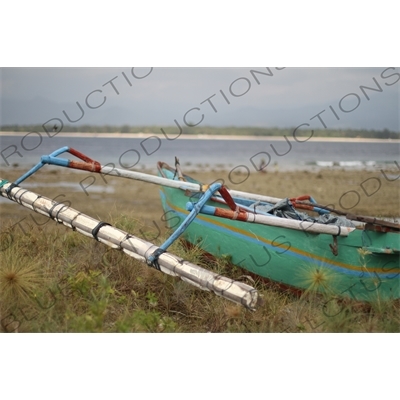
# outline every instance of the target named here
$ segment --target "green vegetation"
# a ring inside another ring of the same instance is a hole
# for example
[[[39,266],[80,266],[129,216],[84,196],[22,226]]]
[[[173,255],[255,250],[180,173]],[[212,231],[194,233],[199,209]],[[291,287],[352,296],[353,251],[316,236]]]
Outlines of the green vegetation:
[[[326,299],[313,293],[312,289],[301,297],[283,291],[276,286],[249,277],[241,270],[230,265],[228,257],[210,261],[196,249],[189,250],[180,243],[174,243],[171,252],[207,268],[248,283],[257,288],[263,297],[263,303],[254,313],[215,295],[195,288],[179,279],[165,275],[120,252],[60,225],[43,228],[32,224],[23,231],[10,225],[2,227],[0,238],[0,331],[7,332],[239,332],[400,332],[400,301],[384,302],[368,305],[348,300]],[[143,229],[141,222],[127,215],[123,215],[112,223],[122,229],[131,228],[139,237],[139,231]],[[163,242],[165,237],[159,237],[157,243]]]
[[[209,126],[193,127],[182,126],[182,134],[197,135],[224,135],[257,136],[292,136],[295,127],[286,129],[278,128],[246,127],[213,127]],[[119,126],[113,126],[107,125],[101,126],[85,125],[79,126],[64,126],[61,132],[103,133],[128,133],[132,134],[139,133],[151,133],[162,134],[161,129],[167,134],[176,136],[179,132],[178,126],[172,126],[167,127],[159,126],[131,126],[127,125]],[[314,130],[314,137],[364,138],[395,139],[400,139],[400,133],[391,131],[385,129],[380,131],[374,130],[362,130],[346,129],[340,130],[336,129],[326,129],[324,130]],[[43,125],[4,125],[0,127],[0,131],[9,132],[44,132]],[[296,131],[296,136],[310,136],[310,131]]]
[[[0,331],[7,332],[342,332],[400,332],[400,301],[375,303],[370,305],[315,296],[312,288],[330,281],[322,269],[316,274],[303,274],[310,287],[309,293],[300,297],[260,280],[252,281],[247,272],[231,266],[227,255],[211,262],[197,249],[188,250],[179,242],[172,245],[171,252],[198,265],[252,285],[262,294],[264,303],[257,311],[252,312],[210,293],[195,288],[179,279],[165,275],[126,255],[19,205],[4,199],[0,211]],[[106,184],[100,177],[95,184],[100,186],[100,192],[90,189],[86,194],[79,184],[88,174],[64,169],[44,169],[28,179],[38,187],[34,191],[50,198],[59,198],[69,202],[73,208],[156,244],[163,243],[168,234],[161,208],[158,186],[142,182],[132,182],[108,176]],[[339,208],[339,200],[344,192],[355,191],[360,195],[360,202],[350,211],[355,214],[399,218],[400,192],[398,188],[399,179],[388,180],[378,171],[350,171],[324,169],[316,172],[305,171],[254,173],[236,189],[284,198],[310,194],[321,204],[333,204]],[[213,182],[217,178],[228,182],[228,171],[205,172],[195,166],[196,171],[184,171],[203,183]],[[12,167],[4,177],[12,182],[26,171]],[[397,168],[385,171],[387,177],[398,177],[399,172]],[[100,195],[105,187],[113,187],[113,195]],[[70,182],[66,187],[58,187],[59,182]],[[379,184],[379,191],[370,183]],[[80,190],[72,190],[73,185]]]

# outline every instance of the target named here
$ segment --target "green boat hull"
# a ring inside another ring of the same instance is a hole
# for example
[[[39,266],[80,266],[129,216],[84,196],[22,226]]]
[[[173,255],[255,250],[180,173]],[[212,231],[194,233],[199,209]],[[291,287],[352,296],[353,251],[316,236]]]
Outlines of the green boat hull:
[[[231,263],[259,276],[286,286],[304,291],[319,292],[331,296],[336,296],[371,302],[400,298],[400,235],[396,232],[378,232],[370,230],[354,229],[347,237],[313,233],[286,228],[239,221],[207,215],[199,214],[182,235],[185,240],[214,256],[228,258]],[[167,224],[173,230],[177,229],[189,213],[186,209],[186,204],[191,200],[183,190],[166,187],[162,187],[160,194]],[[207,204],[217,207],[224,207],[210,200]],[[163,171],[167,177],[173,177],[169,171]]]

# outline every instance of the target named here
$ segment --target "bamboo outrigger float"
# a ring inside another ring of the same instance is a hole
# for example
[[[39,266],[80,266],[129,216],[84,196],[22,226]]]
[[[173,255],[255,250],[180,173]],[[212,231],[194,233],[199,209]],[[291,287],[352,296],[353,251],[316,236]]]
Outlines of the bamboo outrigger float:
[[[76,210],[63,203],[60,203],[20,187],[15,182],[11,183],[0,178],[0,194],[29,209],[52,219],[84,235],[95,239],[112,248],[121,250],[126,254],[147,264],[166,274],[179,277],[186,282],[201,289],[212,292],[219,296],[241,305],[250,310],[255,310],[260,300],[258,292],[252,287],[242,282],[236,281],[207,270],[163,250],[153,244],[114,227],[104,221],[99,221]]]
[[[400,225],[370,217],[351,215],[319,205],[309,196],[287,199],[283,199],[237,191],[230,191],[219,183],[204,185],[182,174],[178,162],[173,169],[164,163],[158,163],[159,177],[102,165],[74,149],[64,147],[47,156],[43,156],[37,165],[12,184],[2,184],[1,194],[95,238],[107,244],[121,249],[130,255],[138,254],[136,250],[140,248],[139,258],[152,265],[172,271],[162,263],[172,256],[165,252],[179,236],[214,256],[229,256],[232,263],[256,275],[279,283],[287,287],[304,291],[312,290],[317,292],[364,301],[400,299]],[[161,200],[164,211],[172,213],[182,222],[169,227],[176,231],[158,248],[137,238],[138,244],[128,249],[128,234],[89,218],[81,223],[78,214],[72,220],[67,206],[58,204],[47,204],[43,210],[37,206],[42,200],[17,186],[46,164],[55,165],[153,183],[161,186]],[[208,271],[213,276],[198,283],[198,275],[207,273],[196,269],[196,279],[189,278],[183,273],[176,273],[183,262],[176,260],[173,272],[198,285],[254,310],[258,296],[252,287],[228,280],[223,290],[217,282],[217,277]],[[57,157],[66,151],[81,160],[73,161]],[[313,217],[298,210],[316,211],[320,216]],[[341,217],[333,217],[332,213],[345,215]],[[79,226],[74,226],[71,221],[79,221]]]

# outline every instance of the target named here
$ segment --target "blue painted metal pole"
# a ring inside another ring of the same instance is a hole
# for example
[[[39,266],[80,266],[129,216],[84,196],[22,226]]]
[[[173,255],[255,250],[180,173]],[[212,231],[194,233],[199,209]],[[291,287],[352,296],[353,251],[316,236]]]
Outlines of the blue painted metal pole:
[[[44,162],[40,162],[37,164],[32,168],[15,181],[14,184],[17,185],[19,184],[30,176],[46,164],[42,163]]]
[[[42,156],[41,159],[44,164],[54,165],[59,166],[68,167],[70,163],[70,160],[61,158],[59,158],[49,155],[51,156]]]
[[[13,183],[16,185],[18,185],[45,165],[48,164],[52,164],[49,161],[61,154],[69,151],[69,147],[65,146],[55,151],[48,156],[43,156],[41,157],[41,161],[28,171],[19,178]],[[57,164],[55,165],[59,165],[61,164]]]
[[[152,254],[147,258],[147,264],[157,267],[157,260],[160,255],[165,252],[168,248],[186,229],[196,217],[206,202],[221,188],[222,184],[220,183],[213,183],[202,196],[197,203],[194,203],[191,211],[182,223],[170,237]]]
[[[203,214],[210,215],[214,215],[215,213],[216,208],[212,206],[209,206],[205,205],[201,208],[200,212]],[[186,210],[191,211],[192,211],[195,205],[192,203],[188,202],[186,205]]]

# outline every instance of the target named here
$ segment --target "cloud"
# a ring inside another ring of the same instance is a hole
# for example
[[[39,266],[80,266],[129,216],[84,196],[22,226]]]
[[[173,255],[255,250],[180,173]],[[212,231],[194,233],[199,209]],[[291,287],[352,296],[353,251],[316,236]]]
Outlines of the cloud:
[[[236,68],[139,68],[126,68],[3,68],[2,76],[1,124],[19,124],[42,123],[56,116],[68,123],[65,113],[75,121],[81,114],[77,101],[84,110],[84,115],[76,124],[90,124],[173,125],[176,118],[181,124],[186,113],[191,110],[187,117],[193,123],[202,119],[202,124],[224,126],[234,125],[287,127],[305,122],[323,110],[332,127],[399,130],[398,99],[399,84],[393,74],[399,71],[390,70],[381,77],[385,68],[288,68],[281,70],[272,67]],[[377,83],[382,90],[368,90],[369,100],[361,90],[360,86],[376,87]],[[351,108],[351,101],[357,101],[357,95],[361,102],[353,112],[343,112],[340,107],[346,110]],[[335,118],[329,106],[335,109],[341,119]],[[312,121],[319,122],[322,129],[321,121],[317,118]]]

